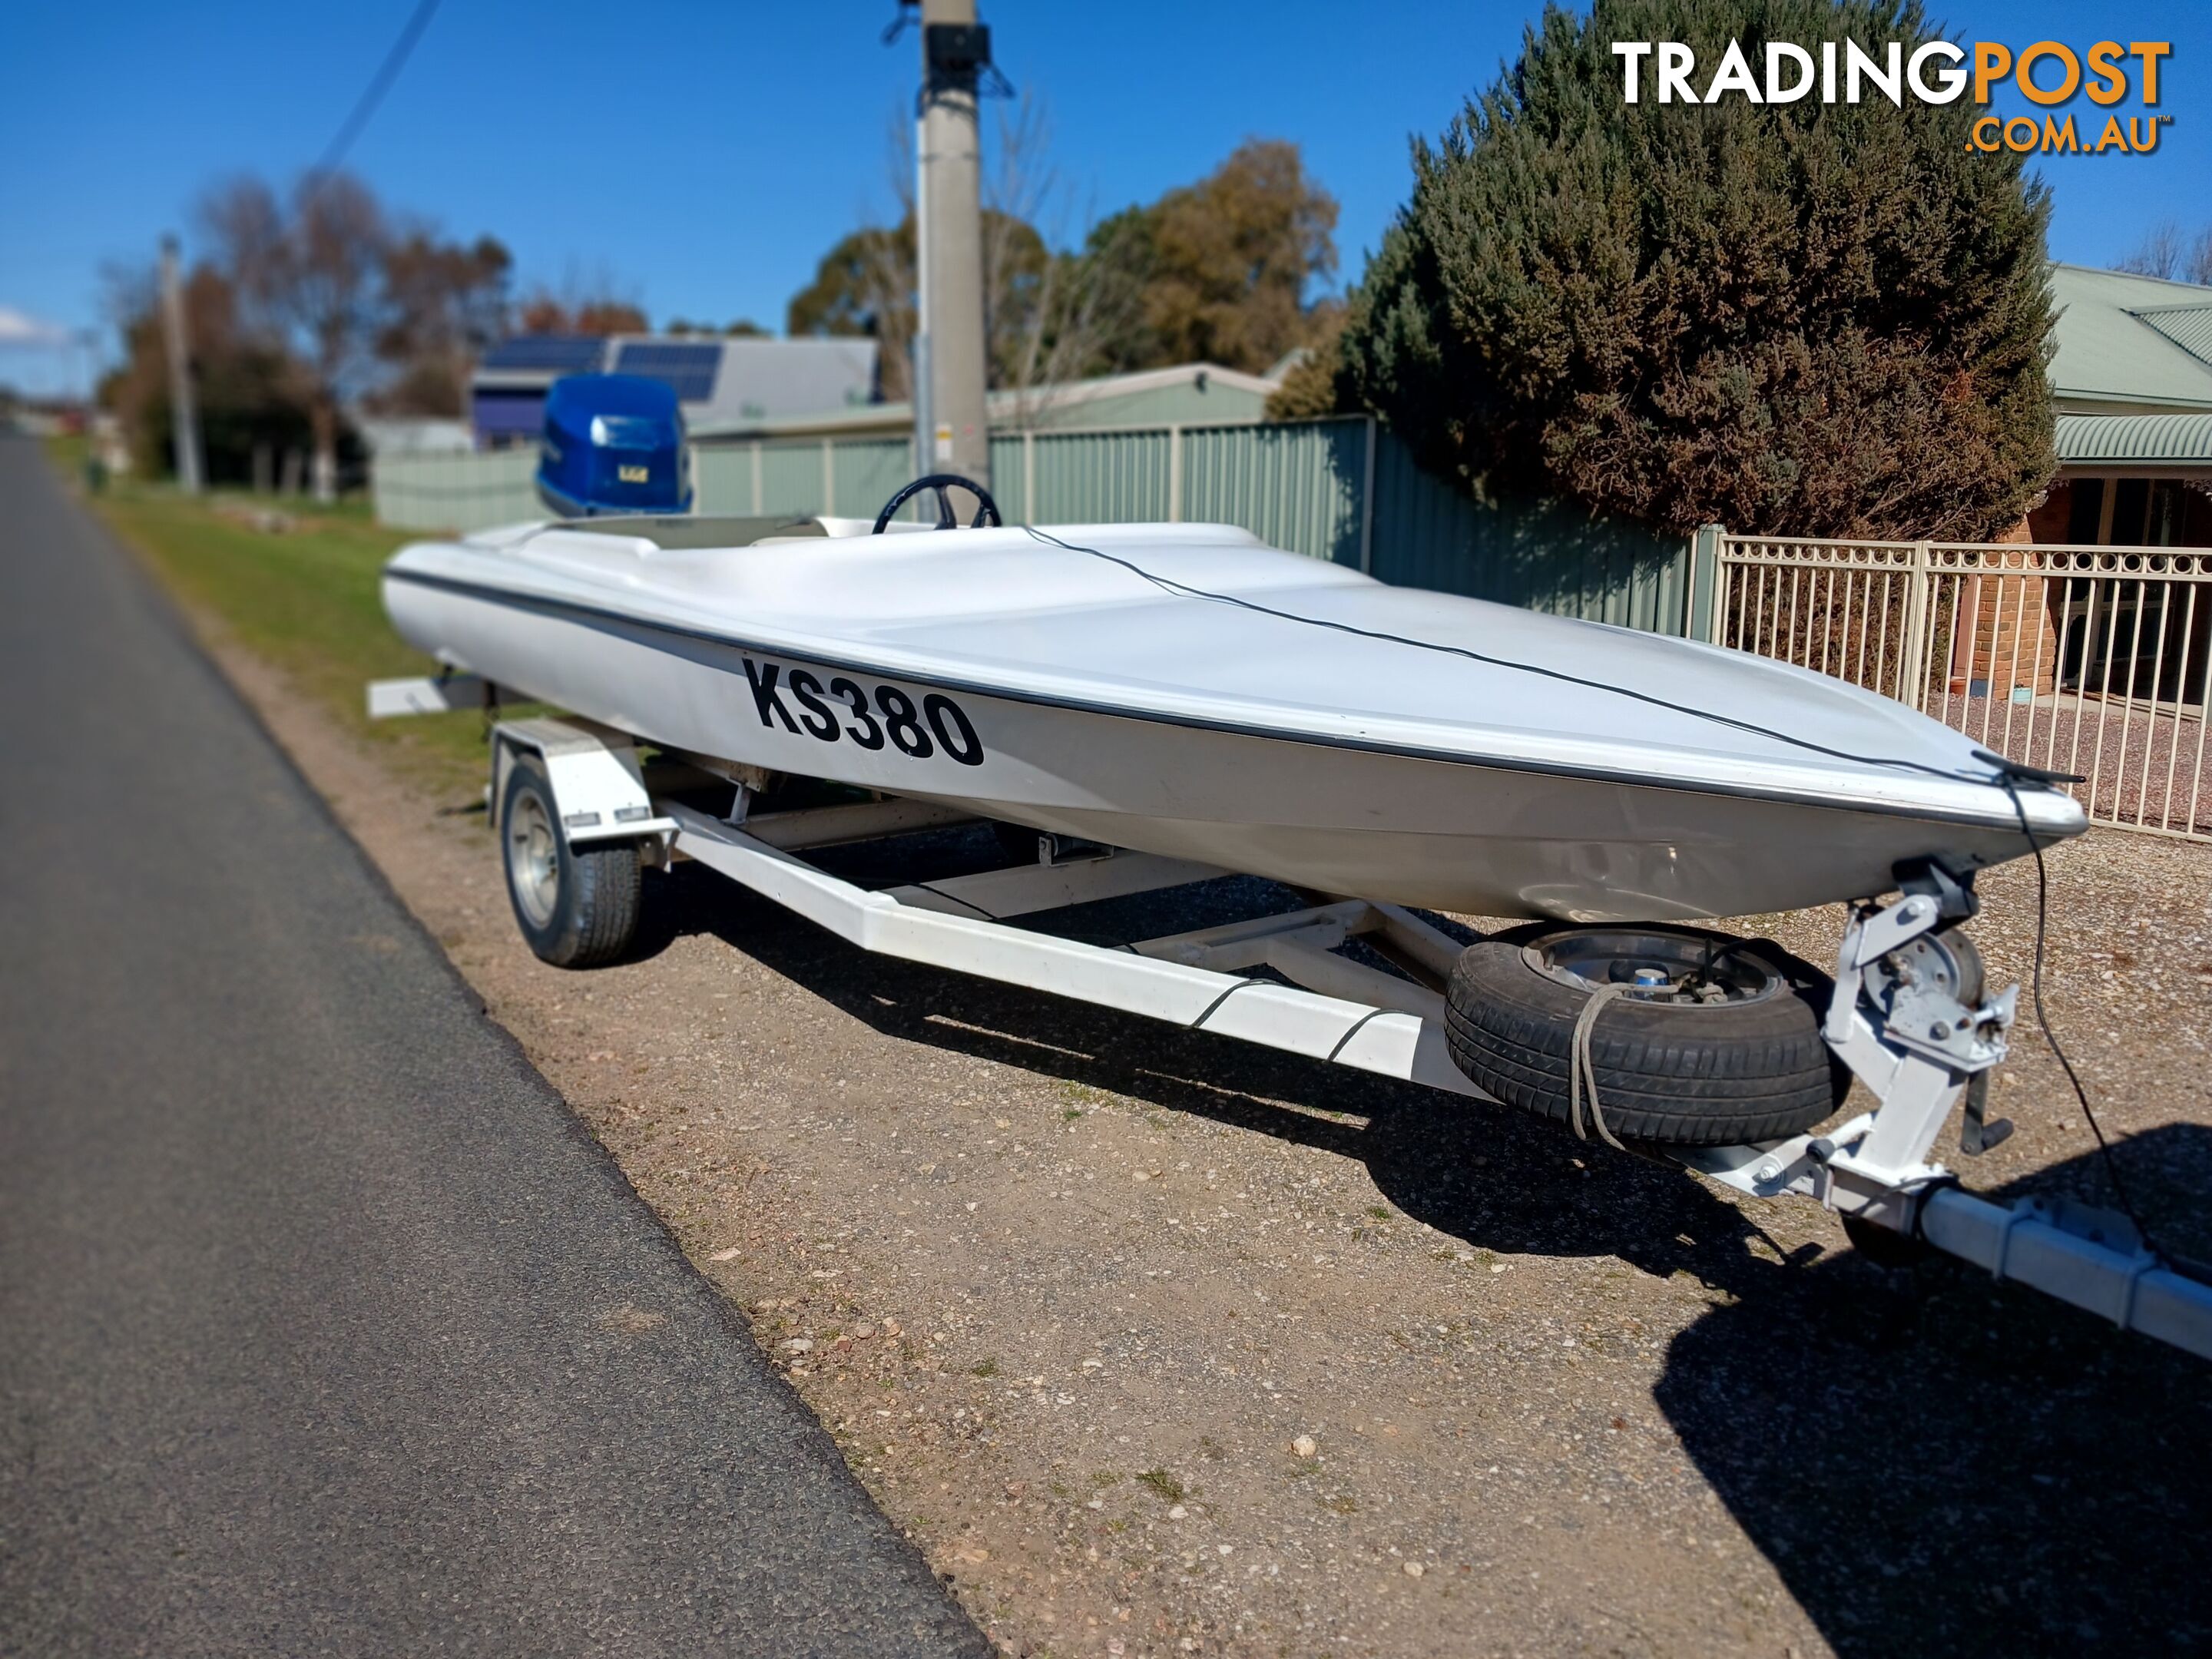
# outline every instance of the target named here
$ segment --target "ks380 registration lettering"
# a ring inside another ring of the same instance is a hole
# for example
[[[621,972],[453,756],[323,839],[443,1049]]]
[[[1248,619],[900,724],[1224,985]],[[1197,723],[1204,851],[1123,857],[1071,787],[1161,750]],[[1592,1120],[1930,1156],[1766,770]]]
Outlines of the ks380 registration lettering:
[[[939,750],[959,764],[978,766],[984,758],[982,744],[967,714],[951,698],[940,693],[926,694],[918,708],[913,698],[895,686],[877,684],[871,691],[852,678],[838,674],[824,679],[807,669],[757,663],[748,656],[743,664],[763,726],[772,728],[778,723],[792,735],[803,732],[823,742],[850,741],[864,750],[878,750],[890,745],[914,759],[926,759]]]

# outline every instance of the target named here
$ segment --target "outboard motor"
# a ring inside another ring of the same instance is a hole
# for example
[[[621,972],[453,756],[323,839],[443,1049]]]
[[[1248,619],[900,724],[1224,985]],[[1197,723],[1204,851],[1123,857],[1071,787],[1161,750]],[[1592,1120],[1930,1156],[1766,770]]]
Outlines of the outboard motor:
[[[684,423],[675,392],[661,381],[618,374],[566,376],[552,384],[546,398],[540,462],[535,479],[540,497],[557,516],[568,520],[601,514],[681,514],[690,511],[692,497]]]

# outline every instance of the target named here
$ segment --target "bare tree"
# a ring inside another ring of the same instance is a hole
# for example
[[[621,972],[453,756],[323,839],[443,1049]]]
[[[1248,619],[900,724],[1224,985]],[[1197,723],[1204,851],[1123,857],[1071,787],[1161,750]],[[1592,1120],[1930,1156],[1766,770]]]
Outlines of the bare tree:
[[[872,319],[878,349],[878,373],[885,398],[915,399],[918,395],[914,347],[920,328],[920,275],[916,185],[917,161],[914,118],[902,105],[894,106],[886,120],[884,160],[886,179],[898,210],[894,228],[863,230],[852,242],[860,297]]]
[[[337,490],[337,448],[342,409],[364,390],[379,371],[374,349],[384,322],[382,272],[392,237],[383,209],[368,188],[348,173],[304,176],[283,206],[258,179],[240,178],[216,187],[202,202],[199,216],[251,325],[291,349],[307,369],[313,450],[313,488],[317,500],[332,500]]]
[[[1089,355],[1065,324],[1079,289],[1073,255],[1054,252],[1051,241],[1064,241],[1067,202],[1052,155],[1050,114],[1042,100],[1025,91],[1011,108],[999,111],[994,149],[983,179],[988,323],[994,348],[994,383],[1014,393],[1013,425],[1025,430],[1038,425],[1061,385],[1079,375]],[[1036,228],[1048,216],[1053,222],[1047,234]]]
[[[909,216],[893,229],[872,225],[848,234],[821,258],[812,282],[792,299],[787,310],[786,328],[789,337],[871,337],[878,343],[878,377],[883,395],[894,400],[907,398],[911,389],[909,352],[914,333],[916,304],[913,219]]]
[[[289,229],[283,208],[269,185],[257,176],[240,174],[212,186],[202,198],[197,211],[215,264],[252,304],[270,307],[281,285]],[[270,319],[272,331],[280,326]]]
[[[1098,367],[1107,341],[1126,336],[1142,314],[1151,246],[1126,215],[1102,227],[1087,210],[1077,233],[1071,195],[1053,160],[1050,113],[1042,100],[1024,94],[997,122],[995,147],[984,180],[985,264],[995,384],[1014,393],[1013,425],[1024,430],[1038,425],[1070,386]]]
[[[1025,90],[1011,109],[999,106],[993,152],[981,182],[987,337],[993,344],[993,382],[1024,392],[1032,383],[1030,373],[1045,303],[1053,285],[1054,259],[1036,222],[1056,202],[1059,174],[1049,155],[1050,119],[1042,101]]]
[[[619,278],[604,261],[585,266],[571,259],[557,287],[538,283],[519,303],[516,319],[522,332],[605,335],[649,332],[649,321],[638,289]]]
[[[337,439],[341,406],[353,400],[378,372],[374,351],[382,317],[382,268],[391,239],[382,208],[367,187],[347,174],[305,179],[295,193],[285,305],[296,331],[305,337],[316,381],[313,399],[313,492],[317,501],[334,500],[337,488]]]
[[[2212,224],[2204,227],[2191,238],[2175,221],[2168,220],[2154,226],[2135,249],[2120,261],[2118,269],[2137,274],[2203,285],[2212,285]]]
[[[983,254],[990,382],[995,388],[1014,392],[1014,423],[1032,426],[1060,396],[1059,389],[1095,370],[1106,357],[1105,343],[1126,335],[1141,313],[1148,245],[1123,218],[1103,227],[1085,223],[1079,239],[1070,239],[1069,194],[1050,158],[1050,123],[1042,102],[1025,98],[1000,117],[983,184]],[[869,224],[848,234],[823,258],[813,282],[791,301],[787,328],[793,336],[866,334],[878,341],[882,391],[895,400],[913,394],[912,353],[919,312],[912,122],[906,110],[897,109],[887,126],[886,175],[899,213],[893,227]]]
[[[465,413],[470,369],[481,353],[505,331],[510,310],[508,284],[513,259],[505,246],[493,237],[479,237],[472,246],[443,242],[427,224],[405,224],[386,254],[383,273],[385,319],[374,345],[379,357],[393,369],[393,379],[368,396],[368,404],[384,413],[454,416]]]
[[[108,324],[120,334],[127,334],[131,329],[152,313],[158,301],[159,286],[158,267],[152,264],[112,259],[103,262],[99,270],[100,309]]]
[[[2174,278],[2182,268],[2185,246],[2184,234],[2178,222],[2168,219],[2152,227],[2136,248],[2119,261],[2118,269],[2133,273],[2167,279]]]

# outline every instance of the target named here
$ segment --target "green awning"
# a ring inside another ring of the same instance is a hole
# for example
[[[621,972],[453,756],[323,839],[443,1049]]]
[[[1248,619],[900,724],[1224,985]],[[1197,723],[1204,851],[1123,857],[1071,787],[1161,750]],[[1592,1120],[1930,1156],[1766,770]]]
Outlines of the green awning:
[[[2056,445],[2062,465],[2079,466],[2100,464],[2133,466],[2171,464],[2179,468],[2212,468],[2212,413],[2179,413],[2159,415],[2100,415],[2062,414],[2057,416]]]

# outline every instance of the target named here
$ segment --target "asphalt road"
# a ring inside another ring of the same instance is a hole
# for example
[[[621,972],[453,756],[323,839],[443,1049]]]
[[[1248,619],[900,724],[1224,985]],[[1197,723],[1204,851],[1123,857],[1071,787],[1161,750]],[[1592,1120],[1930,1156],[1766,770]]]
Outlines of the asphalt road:
[[[179,629],[129,560],[64,495],[33,445],[0,439],[0,1653],[983,1654],[988,1645],[842,1466],[832,1444],[566,1107],[498,1028]]]

